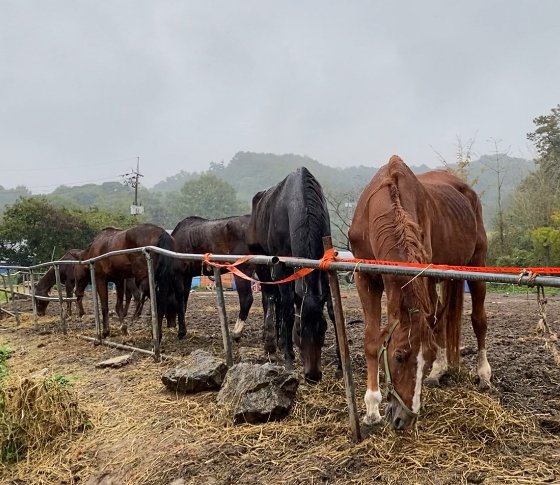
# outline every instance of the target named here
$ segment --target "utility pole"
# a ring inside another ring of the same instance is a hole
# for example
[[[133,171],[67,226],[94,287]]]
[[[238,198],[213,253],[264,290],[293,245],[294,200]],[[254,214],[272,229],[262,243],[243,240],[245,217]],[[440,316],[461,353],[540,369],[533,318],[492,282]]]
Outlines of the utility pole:
[[[139,156],[135,158],[137,158],[137,165],[136,170],[132,170],[131,172],[121,175],[124,179],[123,183],[127,186],[134,188],[135,192],[133,205],[131,205],[130,210],[132,215],[136,216],[144,213],[144,208],[142,205],[138,205],[138,195],[139,177],[144,176],[140,173],[139,162]]]

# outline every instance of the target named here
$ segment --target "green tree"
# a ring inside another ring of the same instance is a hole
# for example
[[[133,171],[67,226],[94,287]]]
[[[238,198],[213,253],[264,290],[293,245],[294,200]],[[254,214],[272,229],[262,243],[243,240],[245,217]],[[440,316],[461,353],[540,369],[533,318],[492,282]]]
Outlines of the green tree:
[[[535,131],[528,134],[527,138],[534,142],[537,151],[538,157],[535,161],[544,172],[557,187],[560,180],[560,104],[551,110],[550,114],[537,117],[533,120],[536,127]]]
[[[560,262],[560,230],[552,227],[541,227],[530,232],[536,255],[541,263],[547,266],[557,266]]]
[[[197,179],[189,181],[184,184],[177,199],[178,205],[175,212],[179,217],[175,224],[187,216],[198,216],[212,219],[248,213],[249,209],[248,204],[238,199],[234,188],[227,182],[219,178],[212,174],[204,174]]]
[[[44,197],[31,197],[21,199],[6,209],[0,230],[0,258],[14,264],[28,265],[51,260],[52,256],[56,258],[62,256],[66,250],[76,247],[84,247],[92,240],[96,232],[88,223],[65,208],[58,208],[49,203]]]
[[[69,249],[86,247],[101,229],[110,226],[126,228],[132,226],[138,222],[134,217],[120,212],[114,212],[103,211],[96,208],[86,211],[78,209],[69,209],[57,206],[48,201],[45,197],[31,197],[21,199],[6,209],[0,228],[0,260],[5,260],[13,264],[30,265],[60,257]]]

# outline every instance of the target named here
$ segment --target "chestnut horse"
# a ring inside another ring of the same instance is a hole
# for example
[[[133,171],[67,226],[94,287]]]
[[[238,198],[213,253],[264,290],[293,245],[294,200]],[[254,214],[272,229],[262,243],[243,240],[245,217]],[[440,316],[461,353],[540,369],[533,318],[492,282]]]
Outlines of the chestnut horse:
[[[246,232],[250,217],[249,215],[243,215],[211,220],[196,216],[188,217],[179,222],[172,232],[177,252],[201,254],[208,253],[242,255],[250,254],[246,241]],[[253,301],[251,282],[234,274],[235,285],[239,298],[240,310],[232,336],[236,341],[240,338]],[[181,260],[184,288],[185,308],[187,305],[193,277],[201,275],[203,268],[202,262]],[[254,267],[248,264],[238,266],[239,270],[249,276],[253,273]],[[207,274],[212,276],[213,272]]]
[[[125,306],[123,312],[125,317],[133,297],[136,303],[136,308],[134,318],[138,316],[142,308],[142,303],[140,292],[133,278],[129,278],[125,280]],[[60,276],[61,284],[65,287],[67,299],[72,297],[75,284],[74,269],[75,265],[68,264],[60,265]],[[55,269],[52,266],[38,282],[35,288],[35,294],[38,296],[48,296],[51,289],[56,283]],[[60,260],[65,261],[79,261],[81,256],[82,249],[71,249],[65,253]],[[44,316],[47,308],[49,304],[49,300],[36,300],[37,315]],[[82,297],[77,302],[79,317],[83,316],[85,313],[82,302]],[[72,316],[72,310],[71,301],[67,301],[67,314]]]
[[[141,253],[130,253],[101,259],[94,263],[97,290],[101,304],[101,308],[103,319],[103,334],[106,338],[110,333],[108,322],[108,297],[107,284],[110,280],[115,283],[117,291],[117,311],[121,325],[122,333],[127,334],[127,327],[124,321],[123,301],[124,283],[125,278],[134,278],[138,288],[148,288],[148,270],[145,256]],[[140,224],[127,230],[122,230],[114,228],[106,228],[99,233],[94,240],[81,254],[81,260],[89,259],[113,251],[149,246],[154,246],[173,251],[174,247],[174,240],[164,229],[152,224]],[[158,322],[161,328],[162,317],[166,314],[168,301],[173,297],[177,303],[177,311],[179,323],[178,336],[181,340],[186,334],[184,316],[183,294],[179,291],[177,266],[174,260],[169,256],[153,253]],[[87,265],[75,265],[75,292],[78,299],[82,298],[86,287],[90,282],[90,272]]]
[[[356,283],[365,318],[364,346],[368,373],[367,380],[365,424],[374,424],[381,421],[379,407],[382,397],[379,387],[379,361],[382,362],[389,391],[386,417],[395,429],[405,429],[413,425],[419,412],[424,367],[432,366],[427,381],[435,385],[448,368],[448,363],[455,367],[459,362],[459,348],[464,284],[463,280],[448,280],[441,282],[441,299],[438,295],[435,279],[356,272]],[[393,261],[471,266],[485,266],[487,241],[483,224],[480,199],[466,183],[447,171],[437,170],[416,176],[398,156],[394,156],[377,173],[361,195],[348,233],[355,258]],[[472,302],[472,325],[478,342],[478,373],[482,389],[490,385],[491,370],[487,360],[485,345],[487,322],[484,306],[486,283],[481,281],[468,281]],[[387,292],[387,326],[380,331],[382,290]]]
[[[259,254],[320,259],[324,253],[322,238],[330,233],[330,220],[326,201],[320,184],[305,167],[301,167],[274,186],[255,195],[252,202],[252,213],[247,233],[247,243],[252,254]],[[323,312],[326,303],[333,323],[334,317],[327,274],[321,271],[315,271],[293,282],[276,285],[261,285],[264,312],[264,329],[265,350],[272,352],[276,350],[276,339],[283,350],[287,368],[292,368],[294,359],[293,341],[299,347],[306,380],[316,382],[322,378],[321,355],[327,325]],[[264,265],[258,265],[256,271],[261,281],[281,280],[295,271],[279,263],[272,271]],[[294,303],[297,310],[297,316],[294,310]]]

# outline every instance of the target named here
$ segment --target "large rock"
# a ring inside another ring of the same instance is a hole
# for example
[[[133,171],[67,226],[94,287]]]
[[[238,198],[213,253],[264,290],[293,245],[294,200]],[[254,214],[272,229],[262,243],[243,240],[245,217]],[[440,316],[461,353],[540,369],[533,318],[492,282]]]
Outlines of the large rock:
[[[218,403],[224,404],[232,409],[234,423],[256,423],[282,419],[290,412],[299,382],[295,374],[288,372],[282,367],[268,363],[261,365],[242,363],[232,366],[228,372],[224,383],[217,397]]]
[[[211,354],[202,350],[195,350],[189,355],[184,363],[165,372],[162,376],[162,382],[169,390],[190,393],[209,390],[220,389],[227,371],[227,364],[221,359],[217,358]]]

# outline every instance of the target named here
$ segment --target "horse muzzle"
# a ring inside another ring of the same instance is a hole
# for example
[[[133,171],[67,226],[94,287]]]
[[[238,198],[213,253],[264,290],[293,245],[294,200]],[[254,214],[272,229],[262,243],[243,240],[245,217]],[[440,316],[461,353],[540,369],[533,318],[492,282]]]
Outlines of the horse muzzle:
[[[413,427],[417,419],[417,415],[412,413],[404,407],[395,399],[391,399],[388,404],[386,409],[385,416],[386,419],[395,430],[404,431]]]

